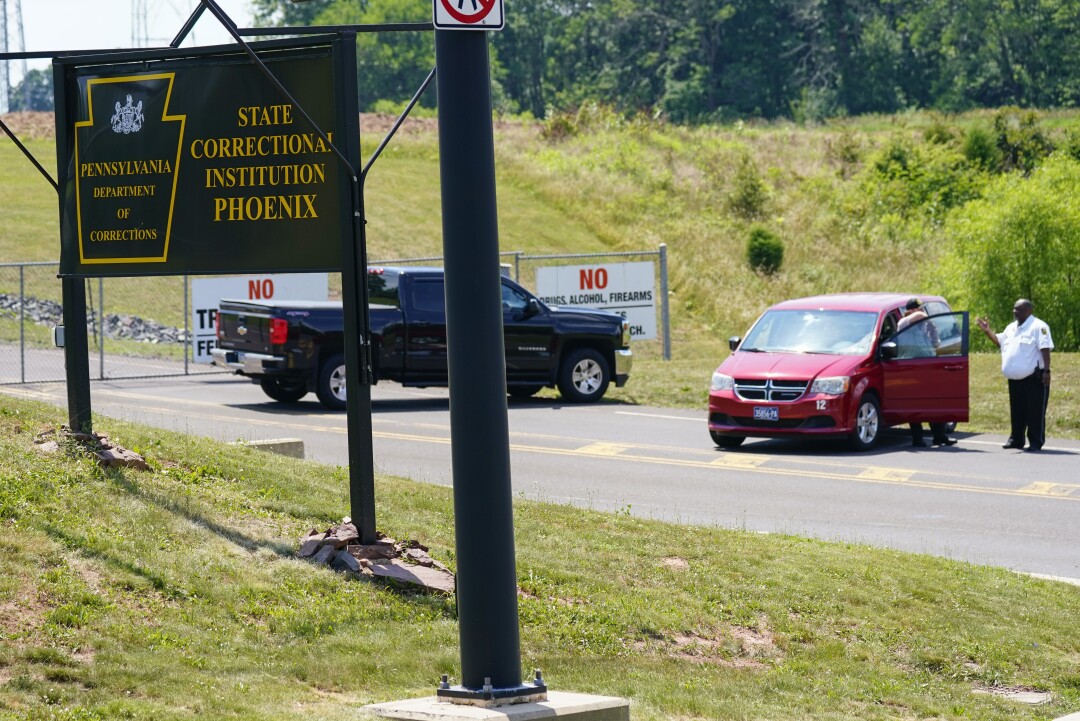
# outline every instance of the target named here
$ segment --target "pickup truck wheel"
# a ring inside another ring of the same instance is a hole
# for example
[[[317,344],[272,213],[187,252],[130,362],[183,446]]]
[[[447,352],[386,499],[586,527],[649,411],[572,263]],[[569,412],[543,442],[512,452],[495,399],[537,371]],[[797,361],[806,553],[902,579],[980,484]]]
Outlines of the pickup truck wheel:
[[[599,352],[590,348],[581,348],[570,353],[565,359],[559,371],[558,387],[563,398],[567,401],[577,403],[598,401],[604,396],[610,381],[610,374],[607,362]]]
[[[723,434],[710,430],[710,435],[715,445],[721,448],[731,449],[738,448],[746,440],[745,436],[735,436]]]
[[[860,400],[855,420],[855,428],[850,438],[850,446],[857,451],[866,451],[872,449],[876,444],[880,435],[882,421],[878,402],[876,397],[871,394],[866,394]]]
[[[320,370],[316,393],[321,403],[326,407],[333,410],[341,410],[346,408],[346,368],[343,354],[333,354],[324,361]]]
[[[515,398],[530,398],[540,391],[544,387],[541,385],[536,385],[526,386],[514,385],[508,387],[507,391],[509,395]]]
[[[266,395],[276,401],[284,403],[294,403],[307,394],[307,388],[303,381],[299,381],[294,379],[262,378],[259,385]]]

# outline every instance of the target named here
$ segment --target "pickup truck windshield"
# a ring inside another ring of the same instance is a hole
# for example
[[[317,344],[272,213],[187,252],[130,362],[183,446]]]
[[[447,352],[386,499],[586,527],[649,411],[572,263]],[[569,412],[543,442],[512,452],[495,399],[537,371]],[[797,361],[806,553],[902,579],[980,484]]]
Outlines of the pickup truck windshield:
[[[817,310],[770,310],[765,313],[754,326],[740,346],[738,350],[753,352],[777,352],[849,355],[861,355],[868,352],[873,341],[878,315],[872,312]]]

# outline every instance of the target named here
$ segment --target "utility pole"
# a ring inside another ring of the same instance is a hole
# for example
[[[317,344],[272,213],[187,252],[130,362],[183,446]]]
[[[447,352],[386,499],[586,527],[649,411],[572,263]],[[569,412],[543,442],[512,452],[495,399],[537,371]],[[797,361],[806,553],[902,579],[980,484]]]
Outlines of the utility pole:
[[[16,30],[19,50],[25,53],[26,49],[24,29],[21,6],[21,0],[14,0],[15,4],[16,24]],[[30,90],[30,86],[27,81],[28,73],[28,66],[27,61],[24,57],[21,62],[22,81],[23,91],[23,99],[22,106],[24,110],[30,110],[31,95]]]
[[[149,47],[148,36],[147,0],[132,0],[132,47],[136,48]]]
[[[10,111],[10,76],[9,72],[10,60],[5,59],[0,65],[0,115]],[[0,0],[0,53],[9,53],[8,36],[8,26],[7,19],[8,15],[7,0]]]

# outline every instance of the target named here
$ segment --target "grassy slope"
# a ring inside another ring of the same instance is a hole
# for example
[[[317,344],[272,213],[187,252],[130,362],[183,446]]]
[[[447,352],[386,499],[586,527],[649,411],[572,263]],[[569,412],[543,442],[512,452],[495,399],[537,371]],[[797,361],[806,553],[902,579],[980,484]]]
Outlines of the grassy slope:
[[[98,423],[118,443],[145,453],[152,471],[101,471],[75,448],[44,457],[31,448],[35,433],[58,424],[63,414],[52,408],[5,397],[0,414],[0,719],[302,719],[351,717],[359,704],[430,694],[440,673],[457,674],[458,654],[453,601],[345,579],[295,558],[295,539],[309,527],[327,527],[347,509],[345,473],[337,469],[112,421]],[[928,557],[780,536],[677,526],[520,500],[515,507],[523,665],[542,668],[551,688],[629,697],[634,719],[787,719],[791,721],[918,719],[1047,720],[1080,707],[1080,595],[1075,587]],[[452,498],[449,489],[380,476],[377,483],[379,529],[394,537],[417,539],[453,566]],[[1053,704],[1032,708],[979,692],[991,686],[1024,687],[1053,692]]]

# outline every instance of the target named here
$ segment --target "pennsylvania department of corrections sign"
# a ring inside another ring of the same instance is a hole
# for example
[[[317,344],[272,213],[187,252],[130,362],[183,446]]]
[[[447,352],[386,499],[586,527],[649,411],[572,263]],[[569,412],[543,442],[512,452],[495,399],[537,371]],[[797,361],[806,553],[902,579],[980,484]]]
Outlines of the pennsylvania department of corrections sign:
[[[57,102],[57,147],[62,201],[60,274],[66,276],[160,275],[340,270],[342,232],[349,232],[351,215],[349,172],[318,132],[241,50],[216,48],[209,51],[155,51],[150,60],[116,62],[116,56],[72,57],[56,60],[54,71],[62,84],[63,103]],[[350,132],[358,134],[357,119],[337,118],[334,53],[337,40],[255,44],[259,57],[332,142]],[[355,84],[341,86],[341,92],[355,92]]]

